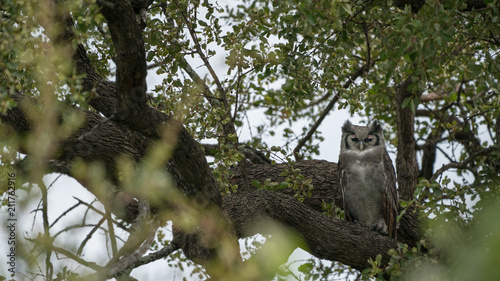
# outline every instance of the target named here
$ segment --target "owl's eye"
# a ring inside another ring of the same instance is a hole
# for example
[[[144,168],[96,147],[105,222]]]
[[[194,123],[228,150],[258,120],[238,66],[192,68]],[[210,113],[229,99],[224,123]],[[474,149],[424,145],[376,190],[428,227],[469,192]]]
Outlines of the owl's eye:
[[[372,135],[368,135],[365,140],[365,141],[369,142],[373,140],[374,136]]]
[[[359,141],[358,138],[357,139],[355,134],[351,134],[353,135],[350,135],[351,140],[355,142],[358,142]]]

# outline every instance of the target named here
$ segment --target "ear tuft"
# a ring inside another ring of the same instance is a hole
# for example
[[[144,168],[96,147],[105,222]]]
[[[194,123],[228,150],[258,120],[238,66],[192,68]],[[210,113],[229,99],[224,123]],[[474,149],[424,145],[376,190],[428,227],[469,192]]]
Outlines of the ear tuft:
[[[352,132],[352,123],[348,120],[346,120],[342,127],[342,131],[345,133],[349,133]]]

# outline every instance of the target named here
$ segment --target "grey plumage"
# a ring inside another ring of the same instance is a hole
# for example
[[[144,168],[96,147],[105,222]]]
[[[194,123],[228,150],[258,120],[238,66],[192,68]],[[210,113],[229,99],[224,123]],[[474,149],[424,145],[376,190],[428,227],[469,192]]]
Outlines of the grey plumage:
[[[394,168],[385,146],[381,126],[376,121],[368,126],[356,126],[346,121],[342,128],[342,134],[341,149],[338,164],[338,176],[343,198],[345,216],[346,220],[360,223],[370,228],[395,238],[398,225],[396,221],[398,204],[398,198]]]

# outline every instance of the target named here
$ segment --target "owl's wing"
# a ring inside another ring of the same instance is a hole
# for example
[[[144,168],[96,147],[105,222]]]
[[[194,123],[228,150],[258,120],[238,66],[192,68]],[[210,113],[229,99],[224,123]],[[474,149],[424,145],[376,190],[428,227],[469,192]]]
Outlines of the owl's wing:
[[[353,219],[349,212],[348,206],[345,199],[346,185],[347,184],[346,179],[347,181],[346,174],[345,169],[344,169],[342,161],[342,155],[339,156],[338,167],[338,178],[340,189],[341,187],[343,205],[344,213],[345,220],[353,222]]]
[[[385,174],[386,181],[385,182],[384,205],[384,216],[386,224],[388,228],[388,232],[389,236],[396,239],[397,233],[397,228],[399,227],[399,223],[397,222],[398,208],[399,203],[398,200],[398,194],[396,186],[396,177],[394,168],[391,160],[387,152],[388,151],[384,151],[383,159]]]

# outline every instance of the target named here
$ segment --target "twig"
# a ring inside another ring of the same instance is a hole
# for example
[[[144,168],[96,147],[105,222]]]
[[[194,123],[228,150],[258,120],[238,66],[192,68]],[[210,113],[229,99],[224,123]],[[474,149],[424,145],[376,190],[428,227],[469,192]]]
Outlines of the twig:
[[[62,254],[69,258],[70,258],[83,265],[87,267],[97,271],[102,269],[102,267],[93,262],[90,262],[83,259],[75,255],[69,251],[65,249],[61,248],[51,245],[48,246],[54,251]]]
[[[327,92],[327,93],[318,99],[310,102],[309,104],[304,107],[306,108],[318,105],[319,104],[326,100],[331,96],[331,92]]]
[[[223,120],[227,117],[229,117],[230,121],[226,123],[220,122],[224,135],[225,142],[228,142],[230,134],[236,137],[234,144],[238,144],[238,138],[234,123],[234,119],[231,116],[231,107],[228,100],[226,90],[209,62],[208,57],[204,54],[197,36],[192,24],[184,12],[180,12],[194,43],[196,51],[201,59],[202,59],[205,66],[208,70],[216,85],[220,95],[219,102],[221,100],[225,116],[221,119]],[[238,164],[243,176],[243,189],[249,189],[250,187],[248,176],[246,170],[246,162],[241,160]],[[198,77],[195,82],[199,84],[203,83],[205,91],[208,91],[208,86]],[[197,77],[198,75],[191,69],[188,71],[194,74],[187,73],[192,77]],[[220,104],[212,102],[214,100],[209,100],[212,106],[220,106]],[[178,0],[174,3],[179,6]],[[188,69],[187,66],[184,70]],[[237,146],[234,147],[238,150]]]
[[[91,238],[92,236],[99,228],[104,222],[106,219],[107,218],[103,217],[101,219],[87,235],[80,245],[77,251],[77,255],[81,255],[82,251],[86,244]]]
[[[189,31],[191,37],[194,42],[196,50],[198,54],[203,61],[205,66],[209,71],[216,84],[221,96],[222,101],[226,109],[226,110],[230,110],[229,104],[227,99],[226,92],[223,86],[205,54],[204,54],[199,41],[196,35],[196,33],[191,23],[188,19],[185,13],[181,12],[183,18]],[[178,0],[174,2],[179,6]]]
[[[234,113],[232,117],[231,116],[231,121],[234,125],[234,121],[236,120],[237,113],[238,111],[239,93],[241,82],[242,75],[241,74],[241,69],[239,63],[238,64],[237,78],[236,87],[235,104],[234,109]]]
[[[81,224],[76,224],[66,227],[59,231],[55,234],[54,233],[53,238],[55,238],[59,236],[61,234],[65,232],[67,232],[74,229],[89,227],[95,227],[98,225],[96,224],[91,224],[79,223]]]
[[[300,140],[298,144],[293,151],[294,156],[296,160],[300,160],[303,158],[299,154],[300,149],[304,146],[306,142],[310,140],[312,136],[317,129],[328,114],[338,100],[340,95],[340,92],[338,92],[325,108],[319,117],[310,129],[305,137]]]
[[[59,216],[50,226],[51,227],[55,225],[59,220],[71,211],[80,205],[79,201],[78,203],[77,203],[68,209]]]
[[[34,224],[36,219],[37,213],[38,211],[42,211],[42,216],[44,215],[43,208],[43,194],[44,192],[40,186],[40,188],[42,193],[42,197],[38,203],[37,207],[38,208],[30,212],[33,213],[35,213],[34,219],[32,225],[32,229],[34,228]],[[46,187],[42,180],[39,184],[44,186],[43,187],[45,188],[45,194],[49,188],[53,186],[53,185],[61,176],[60,174],[57,178],[52,181],[48,188]],[[20,167],[24,165],[25,165],[26,161],[32,157],[29,156],[27,156],[19,162]],[[40,209],[40,207],[42,204],[42,209]],[[45,223],[45,218],[43,218],[43,219]]]
[[[466,159],[462,162],[455,162],[449,163],[444,165],[433,174],[429,181],[432,182],[436,180],[441,174],[449,169],[455,168],[460,169],[466,169],[469,163],[473,161],[476,157],[486,154],[487,154],[499,148],[494,147],[490,147],[485,149],[484,149],[475,153],[471,155]]]
[[[202,87],[203,87],[204,92],[203,94],[204,96],[212,106],[214,106],[214,102],[212,101],[216,100],[220,101],[223,99],[214,96],[214,95],[210,90],[209,88],[203,80],[195,71],[187,61],[183,58],[181,58],[181,65],[184,65],[183,69],[190,77],[195,83]]]
[[[135,262],[132,266],[135,268],[152,262],[165,257],[177,250],[180,248],[175,244],[171,243],[160,250],[156,252],[152,253],[137,260]]]
[[[86,206],[95,212],[99,214],[104,217],[105,217],[105,213],[104,213],[93,206],[83,201],[78,198],[73,196],[73,198],[79,202],[81,204]],[[126,226],[121,223],[117,221],[113,220],[114,224],[115,224],[121,228],[126,231],[130,231],[129,230]]]
[[[48,197],[47,188],[43,182],[44,181],[39,181],[38,185],[41,191],[42,199],[42,213],[44,233],[43,239],[48,241],[52,241],[50,239],[50,228],[48,216]],[[45,275],[47,280],[52,280],[53,268],[51,261],[50,262],[51,258],[52,251],[48,248],[46,248],[46,271]]]
[[[364,32],[366,43],[367,50],[367,54],[366,65],[370,66],[371,64],[371,49],[370,40],[368,32],[368,26],[366,22],[365,21],[363,28],[364,26]]]
[[[450,162],[454,162],[454,161],[450,155],[441,148],[438,146],[436,146],[437,150],[439,150]],[[445,140],[448,138],[443,138],[443,140]]]

